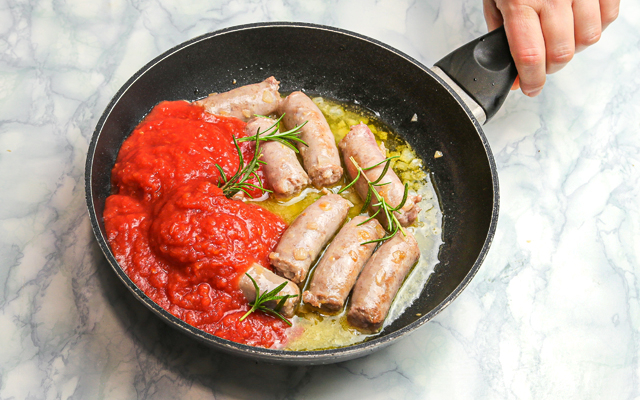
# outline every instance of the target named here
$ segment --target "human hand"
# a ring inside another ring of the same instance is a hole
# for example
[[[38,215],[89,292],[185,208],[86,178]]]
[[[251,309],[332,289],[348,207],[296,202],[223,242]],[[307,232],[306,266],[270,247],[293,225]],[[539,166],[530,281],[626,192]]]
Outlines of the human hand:
[[[546,79],[546,74],[551,74],[560,70],[572,59],[574,54],[595,43],[600,39],[601,32],[613,21],[617,18],[620,0],[483,0],[485,18],[490,32],[504,24],[509,44],[519,75],[512,89],[520,87],[525,95],[533,97],[539,94],[543,87]]]

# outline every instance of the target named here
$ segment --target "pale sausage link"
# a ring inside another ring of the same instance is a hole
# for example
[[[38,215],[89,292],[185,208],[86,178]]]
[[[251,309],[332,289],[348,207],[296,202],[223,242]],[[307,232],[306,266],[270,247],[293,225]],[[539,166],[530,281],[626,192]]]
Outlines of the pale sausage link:
[[[347,316],[348,322],[353,326],[367,332],[374,332],[380,329],[387,315],[393,300],[406,276],[420,256],[420,251],[417,243],[412,234],[407,231],[405,237],[401,231],[384,243],[380,247],[367,262],[356,282],[351,299]]]
[[[301,143],[296,144],[302,156],[304,166],[313,185],[318,188],[332,185],[339,181],[343,173],[339,155],[334,136],[323,114],[312,100],[305,94],[301,92],[293,92],[281,102],[279,112],[283,117],[283,123],[288,130],[304,124],[300,131],[300,138],[306,142],[307,146]]]
[[[276,141],[261,142],[260,148],[262,153],[261,159],[267,163],[263,166],[266,177],[273,190],[275,197],[280,198],[287,198],[298,194],[305,186],[309,184],[309,179],[306,173],[300,164],[294,150]],[[247,136],[254,136],[259,129],[261,133],[267,131],[276,122],[272,119],[263,117],[256,117],[248,120],[245,130]]]
[[[331,243],[313,272],[309,289],[302,294],[304,302],[319,308],[323,308],[330,311],[339,311],[344,305],[345,301],[366,261],[371,257],[377,243],[362,243],[383,238],[385,231],[377,220],[373,219],[363,224],[368,218],[364,216],[357,216],[343,226]]]
[[[279,83],[273,76],[259,83],[242,86],[223,93],[212,94],[205,98],[194,102],[194,104],[203,106],[206,112],[216,115],[229,116],[238,118],[246,122],[255,115],[267,115],[274,114],[278,108],[280,102]]]
[[[353,157],[360,167],[365,168],[373,166],[385,160],[386,156],[377,145],[373,134],[366,124],[361,123],[351,127],[350,131],[341,141],[339,146],[342,151],[346,167],[352,180],[357,176],[357,169],[349,157]],[[375,189],[394,208],[401,203],[404,193],[404,186],[393,170],[390,167],[380,183],[389,183]],[[417,217],[420,209],[417,203],[421,200],[421,196],[409,194],[404,206],[394,214],[402,226],[411,225]],[[361,177],[355,185],[357,192],[364,201],[367,197],[368,185],[364,177]],[[368,179],[372,181],[377,180],[384,168],[384,163],[365,172]],[[385,227],[387,222],[382,212],[379,219]],[[376,211],[377,207],[371,206],[372,213]],[[376,203],[375,198],[371,203]]]
[[[298,284],[304,281],[312,264],[316,259],[324,246],[339,229],[347,215],[348,210],[353,204],[338,195],[331,193],[320,198],[304,210],[287,229],[283,234],[275,250],[270,254],[269,258],[277,273]]]

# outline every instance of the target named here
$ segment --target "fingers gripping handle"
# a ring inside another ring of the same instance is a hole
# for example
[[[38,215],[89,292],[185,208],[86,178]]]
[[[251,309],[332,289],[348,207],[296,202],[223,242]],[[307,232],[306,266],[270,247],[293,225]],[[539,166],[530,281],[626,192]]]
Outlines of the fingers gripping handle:
[[[511,55],[504,27],[501,27],[472,41],[455,50],[434,64],[442,70],[485,110],[487,122],[497,112],[504,102],[517,75],[516,67]]]

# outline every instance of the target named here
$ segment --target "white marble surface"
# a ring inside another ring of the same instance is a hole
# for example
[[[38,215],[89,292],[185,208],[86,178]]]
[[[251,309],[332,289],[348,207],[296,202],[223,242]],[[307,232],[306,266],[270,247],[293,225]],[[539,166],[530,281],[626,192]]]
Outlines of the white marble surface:
[[[85,206],[83,178],[86,152],[92,131],[108,101],[131,74],[155,56],[185,40],[216,29],[249,22],[290,20],[327,24],[375,37],[429,65],[456,47],[486,31],[479,0],[235,1],[101,0],[90,1],[0,0],[0,399],[226,399],[361,398],[386,399],[639,399],[640,387],[640,4],[633,0],[622,0],[622,14],[596,45],[580,54],[564,70],[550,77],[542,95],[532,100],[515,91],[485,130],[495,154],[501,185],[501,210],[495,241],[478,275],[455,302],[415,334],[367,358],[334,365],[315,367],[268,366],[215,353],[173,332],[131,297],[109,268],[93,238]]]

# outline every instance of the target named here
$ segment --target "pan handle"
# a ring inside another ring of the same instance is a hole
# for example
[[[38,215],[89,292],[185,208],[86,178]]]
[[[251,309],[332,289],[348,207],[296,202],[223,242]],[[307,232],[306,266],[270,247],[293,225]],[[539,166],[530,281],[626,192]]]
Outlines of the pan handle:
[[[505,100],[517,76],[517,70],[510,51],[504,27],[501,27],[460,47],[434,64],[444,72],[474,100],[484,110],[487,122],[497,112]]]

